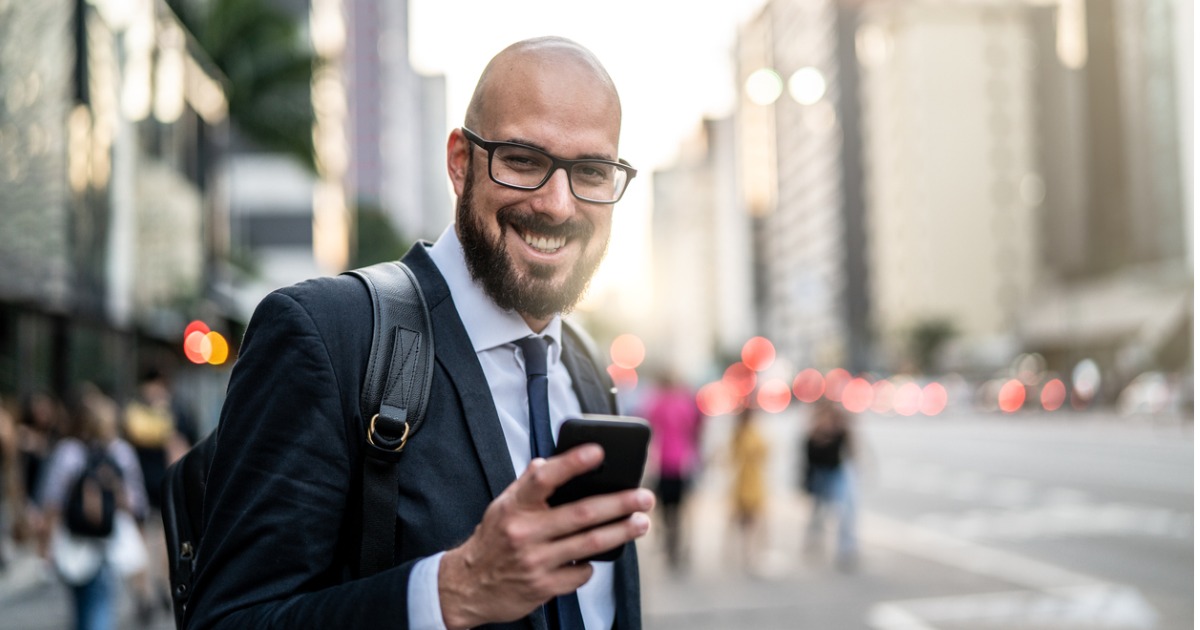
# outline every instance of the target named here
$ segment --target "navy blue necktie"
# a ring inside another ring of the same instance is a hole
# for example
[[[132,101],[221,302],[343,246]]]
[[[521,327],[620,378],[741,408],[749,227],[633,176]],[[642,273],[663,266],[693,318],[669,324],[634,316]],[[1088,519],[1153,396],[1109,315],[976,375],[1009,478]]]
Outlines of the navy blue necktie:
[[[548,395],[547,340],[542,337],[527,337],[514,342],[523,351],[527,382],[529,411],[531,458],[553,456],[554,442],[550,420]],[[585,630],[576,592],[556,597],[545,605],[549,629],[554,630]]]

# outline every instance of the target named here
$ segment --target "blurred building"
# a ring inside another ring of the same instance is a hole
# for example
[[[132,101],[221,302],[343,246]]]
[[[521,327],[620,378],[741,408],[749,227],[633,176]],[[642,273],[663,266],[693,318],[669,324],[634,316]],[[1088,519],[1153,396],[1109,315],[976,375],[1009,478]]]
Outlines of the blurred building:
[[[357,212],[381,212],[404,239],[434,238],[452,218],[444,166],[444,78],[419,76],[410,66],[408,52],[408,10],[406,1],[381,3],[370,0],[272,0],[307,25],[313,48],[322,61],[313,78],[315,174],[293,159],[263,150],[248,142],[238,143],[229,170],[235,247],[257,276],[238,292],[245,315],[270,290],[314,276],[337,273],[351,266],[355,244],[355,224]]]
[[[189,318],[204,317],[216,328],[225,328],[225,310],[211,295],[206,278],[214,260],[225,255],[221,219],[226,209],[214,174],[224,138],[226,103],[219,77],[163,2],[148,0],[137,2],[9,2],[0,4],[0,264],[0,394],[46,389],[62,395],[82,380],[94,381],[121,399],[131,393],[137,372],[150,364],[165,370],[182,363],[181,336]]]
[[[654,172],[654,207],[651,225],[654,315],[650,329],[642,331],[651,357],[662,357],[665,364],[654,367],[667,368],[694,383],[712,376],[711,371],[737,357],[745,340],[754,335],[752,259],[749,217],[735,186],[736,153],[733,118],[707,121],[681,149],[675,166]]]
[[[742,197],[755,219],[755,243],[760,331],[775,344],[779,354],[797,366],[850,367],[856,371],[868,369],[867,288],[868,282],[862,198],[857,69],[853,60],[853,4],[832,1],[769,0],[760,13],[740,30],[736,52],[738,84],[741,88],[737,122]]]
[[[1038,247],[1046,177],[1040,167],[1037,108],[1034,77],[1038,62],[1031,32],[1030,9],[1024,2],[880,2],[867,4],[861,16],[856,45],[862,74],[869,255],[872,280],[871,319],[883,365],[905,369],[910,338],[919,327],[944,325],[955,332],[956,369],[1005,365],[1019,352],[1018,311],[1030,301],[1039,272]]]
[[[351,130],[350,196],[359,206],[380,208],[404,238],[411,240],[419,238],[435,239],[453,218],[444,161],[446,117],[445,77],[419,75],[411,65],[409,53],[408,1],[379,3],[375,0],[345,0],[348,32],[345,62]]]

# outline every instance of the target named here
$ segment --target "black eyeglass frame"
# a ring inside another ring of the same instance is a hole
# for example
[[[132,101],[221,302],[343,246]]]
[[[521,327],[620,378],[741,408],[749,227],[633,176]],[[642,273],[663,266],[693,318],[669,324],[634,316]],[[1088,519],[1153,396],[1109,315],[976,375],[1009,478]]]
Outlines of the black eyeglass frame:
[[[615,162],[607,160],[590,158],[572,160],[560,158],[536,147],[520,143],[500,141],[488,141],[466,127],[460,127],[465,137],[472,143],[485,150],[488,156],[488,177],[497,184],[513,189],[531,191],[539,189],[547,183],[558,169],[563,169],[567,174],[568,183],[573,196],[588,203],[615,204],[622,198],[629,185],[630,181],[635,178],[638,171],[622,158]],[[543,155],[550,160],[551,165],[543,179],[535,186],[522,186],[500,181],[492,173],[492,161],[496,149],[505,146],[531,151]],[[575,192],[571,174],[573,166],[581,163],[598,163],[621,169],[626,173],[626,181],[619,194],[615,199],[608,201],[586,198]]]

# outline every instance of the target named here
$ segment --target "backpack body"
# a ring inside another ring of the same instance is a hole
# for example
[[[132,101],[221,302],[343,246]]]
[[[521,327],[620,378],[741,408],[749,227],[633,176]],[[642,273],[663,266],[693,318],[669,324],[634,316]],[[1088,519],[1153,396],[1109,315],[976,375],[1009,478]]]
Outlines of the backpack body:
[[[84,467],[72,483],[63,506],[64,524],[69,532],[77,536],[92,538],[107,538],[113,533],[115,513],[119,504],[119,497],[122,490],[123,477],[119,466],[103,447],[90,449]]]

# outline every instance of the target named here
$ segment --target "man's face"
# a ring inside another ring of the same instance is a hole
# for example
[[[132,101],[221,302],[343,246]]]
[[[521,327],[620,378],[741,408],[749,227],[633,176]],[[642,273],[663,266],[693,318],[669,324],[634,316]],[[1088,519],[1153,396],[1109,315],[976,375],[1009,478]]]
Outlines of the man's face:
[[[459,196],[456,223],[470,272],[499,306],[543,322],[555,313],[569,311],[581,298],[604,255],[610,237],[612,205],[584,202],[573,196],[565,170],[556,170],[547,183],[537,190],[515,190],[496,183],[489,177],[487,152],[459,135],[451,140],[451,172]],[[563,67],[535,68],[522,81],[511,81],[493,95],[486,118],[475,131],[486,140],[525,143],[566,159],[593,157],[616,161],[620,114],[616,99]]]

